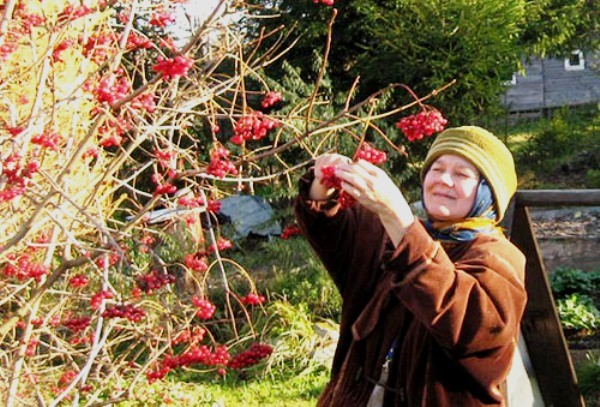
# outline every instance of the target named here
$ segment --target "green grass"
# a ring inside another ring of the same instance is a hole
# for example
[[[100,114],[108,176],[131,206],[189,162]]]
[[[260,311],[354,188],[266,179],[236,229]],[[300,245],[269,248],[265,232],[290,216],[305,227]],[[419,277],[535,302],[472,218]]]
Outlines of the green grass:
[[[600,106],[596,105],[569,109],[565,108],[554,111],[550,117],[530,122],[524,122],[511,127],[506,137],[508,146],[514,154],[521,188],[533,189],[550,188],[597,188],[599,184],[597,170],[600,166]]]
[[[326,368],[321,367],[306,371],[300,374],[292,375],[271,375],[267,374],[262,377],[255,377],[245,380],[232,378],[216,379],[210,382],[202,381],[193,381],[193,376],[186,377],[183,375],[175,376],[149,386],[141,386],[130,400],[115,405],[119,407],[161,406],[165,405],[209,407],[224,406],[269,406],[278,407],[282,406],[291,407],[314,406],[324,386],[327,382],[329,374]]]

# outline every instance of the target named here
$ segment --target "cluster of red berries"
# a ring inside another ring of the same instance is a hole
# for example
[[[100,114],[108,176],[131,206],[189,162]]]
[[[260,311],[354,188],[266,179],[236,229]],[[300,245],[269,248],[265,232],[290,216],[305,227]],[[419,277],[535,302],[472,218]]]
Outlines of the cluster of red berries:
[[[314,5],[315,4],[319,4],[320,3],[326,6],[333,6],[335,2],[335,0],[313,0]]]
[[[205,329],[199,326],[195,326],[191,329],[185,329],[176,334],[172,341],[173,346],[181,343],[196,344],[200,342],[204,339],[206,333]]]
[[[152,67],[153,71],[163,74],[163,79],[167,80],[178,77],[186,77],[189,70],[194,64],[194,60],[193,59],[183,55],[179,55],[171,59],[165,59],[159,56],[156,64]]]
[[[332,165],[330,166],[325,166],[321,168],[322,175],[321,182],[326,188],[333,188],[339,191],[337,201],[341,209],[345,209],[354,205],[356,201],[353,197],[341,189],[341,180],[335,175],[336,168]],[[362,159],[375,165],[379,165],[383,163],[387,160],[387,154],[383,151],[377,149],[366,143],[362,143],[361,145],[354,155],[354,160]]]
[[[284,228],[280,236],[282,239],[286,240],[295,235],[299,235],[301,232],[300,227],[297,225],[288,225],[288,226]]]
[[[2,62],[6,61],[11,54],[16,50],[17,46],[17,44],[10,42],[12,43],[5,42],[4,44],[0,45],[0,62]]]
[[[16,6],[13,15],[13,19],[20,19],[19,23],[20,27],[15,30],[17,32],[21,32],[27,35],[31,35],[31,28],[42,26],[46,22],[46,18],[35,13],[30,13],[27,7],[23,2],[19,2]]]
[[[132,127],[131,123],[124,117],[108,118],[100,128],[99,127],[98,134],[102,137],[98,143],[101,147],[107,148],[121,145],[123,140],[123,135],[130,130]]]
[[[152,48],[153,44],[151,40],[144,36],[132,30],[127,38],[126,47],[128,50],[141,49],[148,49]]]
[[[96,99],[100,104],[105,102],[111,105],[126,97],[131,92],[132,88],[128,79],[123,76],[118,77],[114,74],[110,74],[100,80],[94,92]]]
[[[172,12],[168,12],[162,11],[161,12],[153,14],[149,22],[149,24],[155,26],[155,27],[164,28],[175,21],[175,16]]]
[[[100,268],[110,267],[115,265],[120,259],[121,257],[119,253],[115,251],[112,252],[103,254],[97,257],[94,261],[95,264]]]
[[[166,356],[161,365],[157,370],[146,372],[146,377],[150,383],[163,378],[172,370],[177,368],[194,364],[202,364],[206,366],[210,366],[227,365],[230,356],[226,347],[224,346],[217,347],[213,353],[209,347],[205,345],[192,348],[186,352],[176,356]]]
[[[405,135],[409,141],[421,140],[425,137],[429,137],[435,133],[443,131],[448,122],[438,110],[432,109],[431,110],[423,111],[415,115],[408,116],[401,119],[396,123],[396,127],[400,129]]]
[[[192,303],[198,308],[196,312],[196,316],[204,321],[213,317],[216,311],[216,306],[212,304],[209,300],[205,299],[201,299],[194,296],[192,299]]]
[[[26,356],[34,356],[36,353],[37,346],[38,346],[40,342],[41,341],[37,338],[32,337],[29,341],[26,348],[25,353]]]
[[[137,110],[144,110],[149,113],[153,113],[156,109],[156,104],[154,95],[147,93],[138,96],[131,101],[130,105],[132,109]]]
[[[20,281],[24,281],[33,278],[35,281],[40,282],[43,276],[49,273],[49,266],[33,262],[28,254],[23,254],[17,258],[15,254],[11,253],[6,256],[9,262],[3,267],[3,274],[8,277],[15,277]]]
[[[176,278],[175,276],[167,273],[162,273],[157,270],[153,270],[146,274],[141,274],[137,276],[137,286],[147,294],[150,295],[155,291],[167,285],[175,282]]]
[[[98,310],[105,299],[109,299],[113,298],[113,293],[109,291],[103,290],[100,291],[93,295],[90,301],[90,306],[92,310]]]
[[[341,180],[335,175],[336,167],[332,165],[328,166],[323,166],[321,169],[322,174],[321,183],[323,185],[327,188],[341,189]]]
[[[325,166],[321,168],[322,174],[321,182],[325,187],[329,188],[333,188],[339,191],[337,199],[338,204],[340,204],[340,209],[344,209],[348,208],[352,206],[356,203],[355,199],[347,193],[341,189],[341,180],[335,174],[336,168],[332,165],[330,166]]]
[[[61,321],[61,324],[66,327],[74,333],[77,333],[86,329],[90,325],[91,321],[91,317],[74,317]]]
[[[117,39],[114,33],[105,31],[100,31],[100,32],[93,34],[83,44],[84,37],[79,38],[82,45],[82,51],[83,55],[99,65],[106,61],[109,55],[113,53],[116,48],[115,45]]]
[[[229,160],[230,152],[229,150],[222,146],[218,146],[213,148],[210,154],[211,161],[206,170],[207,174],[212,175],[218,178],[223,178],[228,174],[237,175],[238,171],[234,164]]]
[[[207,259],[204,253],[190,253],[185,256],[184,261],[185,264],[188,269],[198,273],[202,273],[206,271],[208,267]]]
[[[69,279],[69,285],[74,288],[82,288],[87,286],[89,282],[89,280],[87,276],[83,274],[77,274]]]
[[[241,302],[247,305],[258,305],[262,304],[266,302],[266,298],[264,296],[253,293],[250,293],[245,296],[240,298]]]
[[[53,61],[56,61],[54,62],[62,61],[61,56],[62,53],[66,50],[70,48],[74,45],[75,41],[72,39],[67,38],[59,43],[58,45],[54,47],[53,54],[52,53]]]
[[[254,112],[251,114],[245,115],[240,118],[236,124],[234,130],[234,136],[229,140],[233,143],[239,145],[245,141],[252,140],[257,141],[267,136],[270,131],[278,127],[281,124],[276,120],[274,120],[266,116],[261,112]]]
[[[262,108],[266,109],[272,107],[283,100],[283,97],[281,93],[276,91],[270,91],[265,94],[265,95],[261,103]]]
[[[43,148],[56,151],[61,146],[63,141],[62,137],[58,133],[54,132],[46,132],[32,137],[31,142],[42,147]]]
[[[151,177],[152,182],[156,185],[154,195],[174,194],[177,190],[176,186],[169,182],[163,182],[164,178],[161,174],[155,173]]]
[[[219,237],[215,243],[215,245],[210,245],[208,251],[211,253],[217,251],[223,251],[229,249],[233,247],[233,243],[229,240],[225,238],[221,237]]]
[[[183,197],[178,200],[179,205],[191,208],[196,208],[200,207],[205,206],[204,200],[200,197]],[[209,212],[216,213],[220,212],[221,206],[221,202],[217,200],[209,200],[206,207]]]
[[[76,6],[69,4],[64,9],[59,15],[58,18],[59,21],[65,21],[67,20],[72,21],[92,13],[92,10],[88,7],[84,5]]]
[[[176,153],[174,151],[166,149],[162,150],[161,149],[157,149],[154,151],[154,155],[159,165],[164,168],[172,168],[173,166],[173,160],[176,156]]]
[[[125,318],[132,322],[139,322],[146,316],[146,312],[142,309],[131,304],[118,304],[111,306],[107,307],[105,311],[102,313],[102,317],[107,318]]]
[[[367,143],[362,143],[358,150],[355,154],[355,160],[361,159],[369,162],[375,165],[379,165],[387,161],[387,155],[384,151],[376,149]]]
[[[0,190],[0,202],[7,202],[24,193],[26,187],[30,182],[34,174],[38,172],[39,168],[39,163],[33,159],[25,165],[23,165],[21,156],[17,153],[13,153],[6,158],[2,164],[2,169],[0,173],[0,181],[5,183],[3,190]]]
[[[232,369],[241,369],[255,365],[272,354],[273,350],[271,346],[267,344],[253,343],[250,348],[236,355],[229,361],[228,366]]]

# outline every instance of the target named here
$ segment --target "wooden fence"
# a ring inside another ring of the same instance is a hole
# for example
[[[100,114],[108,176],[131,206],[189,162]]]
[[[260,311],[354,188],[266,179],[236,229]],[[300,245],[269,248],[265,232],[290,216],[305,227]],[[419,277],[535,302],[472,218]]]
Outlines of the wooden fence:
[[[513,243],[521,249],[526,257],[526,287],[528,295],[528,301],[521,327],[521,331],[526,344],[529,356],[544,403],[548,407],[552,406],[559,407],[566,406],[573,407],[586,406],[578,387],[575,370],[563,332],[538,243],[533,229],[529,212],[529,207],[600,206],[600,189],[589,189],[585,190],[518,190],[507,212],[504,224]]]

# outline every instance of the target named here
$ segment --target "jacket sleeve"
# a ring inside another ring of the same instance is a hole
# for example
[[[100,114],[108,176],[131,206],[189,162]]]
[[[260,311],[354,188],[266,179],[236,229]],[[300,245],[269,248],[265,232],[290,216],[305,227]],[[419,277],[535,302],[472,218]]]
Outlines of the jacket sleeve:
[[[403,242],[396,249],[393,256],[384,266],[387,272],[397,273],[397,284],[394,292],[399,299],[432,334],[440,346],[456,357],[461,357],[505,346],[516,339],[526,300],[526,291],[524,285],[524,255],[504,237],[479,236],[471,243],[454,263],[441,245],[430,238],[423,226],[419,223],[409,231]]]
[[[376,277],[375,273],[368,275],[363,270],[373,269],[373,263],[380,263],[380,253],[384,239],[384,230],[377,216],[357,205],[347,209],[336,211],[332,216],[328,216],[325,211],[316,210],[308,198],[308,189],[314,178],[311,170],[300,180],[300,191],[294,205],[295,215],[303,235],[321,260],[337,286],[343,298],[348,296],[347,290],[352,291],[358,286],[365,291],[369,284],[374,284]],[[351,285],[346,284],[348,280],[352,281]]]

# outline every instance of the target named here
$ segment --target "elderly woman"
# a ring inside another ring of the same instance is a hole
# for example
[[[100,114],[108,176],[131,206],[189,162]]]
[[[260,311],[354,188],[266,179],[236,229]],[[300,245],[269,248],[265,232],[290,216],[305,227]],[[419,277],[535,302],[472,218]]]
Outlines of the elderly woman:
[[[446,129],[437,137],[427,155],[422,171],[422,202],[427,215],[425,220],[416,219],[402,193],[383,170],[365,161],[352,162],[349,158],[334,153],[317,157],[313,170],[302,178],[295,206],[296,216],[303,233],[329,272],[341,294],[343,301],[339,340],[333,362],[331,379],[319,400],[320,406],[505,406],[504,384],[510,368],[526,300],[524,284],[524,256],[505,236],[498,225],[516,188],[517,180],[512,156],[504,144],[490,132],[475,125]],[[324,166],[335,166],[335,175],[342,181],[341,188],[359,203],[342,210],[335,198],[336,192],[321,183]]]

